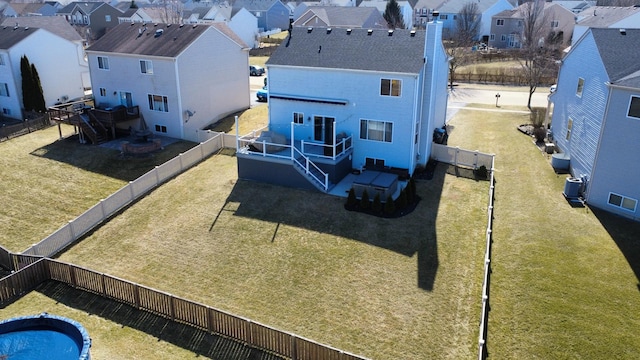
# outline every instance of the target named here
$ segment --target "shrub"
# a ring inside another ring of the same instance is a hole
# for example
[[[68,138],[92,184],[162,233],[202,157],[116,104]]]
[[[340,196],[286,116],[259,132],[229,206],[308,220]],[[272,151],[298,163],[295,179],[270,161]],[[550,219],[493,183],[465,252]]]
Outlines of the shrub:
[[[408,203],[407,198],[407,187],[405,187],[400,193],[399,198],[398,196],[396,207],[401,210],[407,207]]]
[[[481,165],[480,167],[475,170],[475,173],[478,178],[486,179],[488,175],[488,171],[485,165]]]
[[[380,212],[382,209],[382,205],[379,192],[378,194],[377,192],[373,200],[373,202],[371,208],[374,212]]]
[[[384,208],[384,213],[390,215],[394,213],[396,211],[395,204],[391,195],[390,194],[387,198]]]
[[[367,189],[365,189],[362,194],[360,201],[360,208],[364,210],[366,210],[370,208],[370,202],[368,194],[366,190]]]
[[[543,142],[546,137],[546,129],[545,131],[544,127],[536,127],[533,132],[537,142]]]
[[[356,197],[354,188],[351,188],[349,191],[347,199],[347,206],[350,207],[355,207],[357,203],[357,199]]]

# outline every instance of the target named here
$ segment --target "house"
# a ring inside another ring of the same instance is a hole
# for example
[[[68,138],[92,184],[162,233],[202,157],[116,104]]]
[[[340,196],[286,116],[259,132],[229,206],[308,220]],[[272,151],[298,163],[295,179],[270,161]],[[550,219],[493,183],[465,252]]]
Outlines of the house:
[[[525,3],[512,10],[505,10],[493,16],[491,26],[491,32],[488,43],[489,47],[501,49],[510,48],[521,48],[524,32],[525,14],[528,10],[529,3]],[[541,21],[546,22],[543,29],[545,38],[538,39],[540,41],[544,41],[547,36],[553,35],[562,41],[560,45],[565,47],[569,45],[574,28],[575,22],[575,14],[563,7],[557,4],[537,1],[534,6],[543,6],[541,13]]]
[[[409,1],[398,1],[398,6],[399,6],[405,29],[413,29],[413,8]],[[384,15],[388,2],[387,0],[366,0],[361,2],[358,6],[361,7],[372,7],[377,8],[381,15]]]
[[[118,19],[123,13],[107,3],[101,2],[72,2],[57,11],[57,16],[62,16],[82,34],[87,40],[91,41],[95,40],[104,35],[107,29],[114,27],[118,24]]]
[[[497,14],[505,10],[510,10],[515,7],[507,0],[484,0],[476,2],[480,22],[478,32],[478,38],[476,39],[488,43],[491,32],[491,28],[492,16]],[[439,19],[443,24],[443,36],[446,40],[450,38],[457,32],[457,19],[458,15],[462,10],[466,4],[471,2],[468,0],[448,0],[435,9],[439,11]]]
[[[88,58],[96,108],[107,109],[122,105],[128,108],[138,106],[140,114],[153,133],[170,137],[196,141],[198,131],[228,114],[248,108],[250,104],[249,94],[248,47],[223,23],[213,23],[208,25],[146,24],[123,23],[115,27],[86,50]],[[125,128],[130,125],[136,128],[137,124],[122,124]]]
[[[226,2],[222,2],[206,7],[196,7],[191,10],[187,10],[183,11],[183,22],[193,24],[199,23],[204,24],[215,22],[224,22],[241,38],[244,43],[253,48],[259,47],[258,34],[258,20],[254,15],[244,8],[234,9]]]
[[[633,6],[627,7],[594,6],[583,11],[578,14],[572,38],[572,43],[576,43],[579,38],[590,28],[640,28],[640,7]]]
[[[410,176],[417,167],[425,165],[430,156],[434,132],[445,124],[447,101],[447,79],[448,59],[442,44],[442,23],[430,22],[424,30],[295,27],[266,63],[269,95],[269,132],[264,132],[256,139],[239,138],[238,171],[240,178],[328,192],[353,170],[373,169],[402,176]]]
[[[67,40],[75,45],[76,62],[71,67],[74,72],[77,71],[80,77],[83,90],[85,95],[89,93],[91,86],[88,63],[85,57],[84,51],[85,45],[85,41],[78,33],[64,18],[56,16],[24,16],[22,17],[6,19],[2,22],[2,26],[38,28],[44,29]],[[66,98],[73,99],[81,95],[73,90],[72,94],[65,94]],[[71,84],[75,83],[76,77],[74,74]],[[57,101],[64,101],[64,98]]]
[[[596,1],[588,0],[590,1],[584,0],[554,0],[553,3],[560,5],[566,8],[575,14],[578,14],[583,11],[591,7],[596,6]]]
[[[558,77],[557,89],[550,97],[551,129],[555,145],[569,161],[569,169],[572,176],[580,181],[583,198],[592,206],[637,220],[640,219],[640,188],[639,184],[640,174],[640,143],[638,139],[640,132],[640,62],[637,57],[640,46],[640,29],[590,28],[573,46],[564,58]]]
[[[348,7],[326,6],[310,6],[303,15],[293,22],[293,27],[321,27],[383,29],[388,28],[387,22],[376,8],[372,7]]]
[[[274,30],[276,29],[285,30],[289,27],[289,20],[291,16],[290,8],[281,1],[279,0],[236,0],[232,5],[235,13],[243,7],[258,19],[258,26],[259,32],[264,32]]]
[[[8,2],[4,8],[0,13],[5,17],[33,16],[54,16],[56,13],[60,5],[57,3],[22,3]]]
[[[418,0],[413,7],[413,24],[416,28],[421,29],[426,28],[427,23],[433,20],[432,14],[433,10],[438,8],[447,0]]]
[[[0,26],[0,107],[4,116],[16,119],[23,119],[23,109],[21,59],[25,55],[38,72],[44,96],[45,104],[48,107],[66,99],[80,98],[84,96],[84,91],[82,79],[83,66],[83,54],[79,50],[78,44],[63,37],[41,28],[25,26]]]
[[[153,19],[149,16],[141,5],[144,4],[142,1],[133,3],[130,1],[120,1],[122,2],[112,3],[112,6],[122,12],[122,14],[118,16],[118,23],[126,22],[145,23],[152,23]]]

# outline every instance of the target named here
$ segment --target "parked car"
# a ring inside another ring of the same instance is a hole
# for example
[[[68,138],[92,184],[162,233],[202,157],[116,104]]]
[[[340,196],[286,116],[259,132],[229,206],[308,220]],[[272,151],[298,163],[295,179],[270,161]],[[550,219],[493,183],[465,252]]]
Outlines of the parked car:
[[[268,99],[268,91],[267,86],[264,86],[263,88],[257,91],[256,96],[258,101],[262,102],[266,102]]]
[[[262,67],[253,65],[250,65],[249,69],[250,71],[250,75],[253,76],[259,76],[264,75],[265,71],[266,70]]]
[[[553,84],[555,85],[551,85],[550,89],[550,93],[554,93],[557,89],[557,84]]]

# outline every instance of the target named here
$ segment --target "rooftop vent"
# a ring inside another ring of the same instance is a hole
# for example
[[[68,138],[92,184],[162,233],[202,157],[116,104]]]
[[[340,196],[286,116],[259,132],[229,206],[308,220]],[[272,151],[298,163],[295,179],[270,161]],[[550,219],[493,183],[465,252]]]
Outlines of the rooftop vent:
[[[327,28],[326,31],[327,34],[330,34],[332,30],[332,28]]]
[[[346,31],[347,35],[350,35],[352,31],[352,29],[351,28],[347,28]]]
[[[158,23],[154,23],[154,27],[157,27],[158,25]]]
[[[313,29],[312,27],[308,27],[307,29],[307,33],[311,33]]]
[[[410,36],[413,37],[415,37],[416,33],[416,32],[415,30],[411,30],[410,32]]]
[[[395,30],[391,29],[389,30],[388,31],[388,36],[392,36],[394,32],[394,31]]]
[[[622,29],[619,29],[620,34],[622,35],[626,35],[626,29],[620,28]]]
[[[194,24],[192,27],[194,30],[197,26],[197,24]]]
[[[185,27],[183,26],[185,25],[181,23],[179,26],[179,28]]]
[[[321,44],[318,49],[318,53],[320,53],[322,49],[322,48]]]
[[[154,37],[158,37],[162,35],[164,31],[163,29],[157,29],[155,32]]]
[[[367,35],[372,35],[373,31],[372,29],[368,29],[367,31]]]

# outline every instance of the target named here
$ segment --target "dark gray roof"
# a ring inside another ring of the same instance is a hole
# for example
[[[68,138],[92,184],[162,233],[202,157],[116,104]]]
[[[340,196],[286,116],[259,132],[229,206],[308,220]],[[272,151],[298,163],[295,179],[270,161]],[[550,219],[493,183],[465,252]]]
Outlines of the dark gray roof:
[[[601,28],[592,28],[591,31],[597,47],[610,81],[615,84],[636,87],[640,88],[640,54],[637,49],[640,49],[640,29],[626,29],[623,34],[619,29]]]
[[[332,29],[329,34],[327,28],[314,28],[310,33],[307,28],[298,27],[292,29],[292,35],[284,40],[267,62],[268,65],[284,65],[289,66],[361,70],[406,73],[416,74],[420,72],[424,64],[425,31],[416,30],[412,37],[410,30],[397,29],[393,31],[393,35],[389,36],[388,30],[378,29],[352,29],[349,35],[347,29]]]
[[[630,16],[640,13],[640,7],[633,7],[635,6],[626,7],[594,6],[584,10],[577,15],[577,24],[586,27],[607,27]]]
[[[99,7],[105,5],[109,5],[104,2],[98,1],[91,2],[71,2],[61,9],[56,12],[59,14],[70,14],[76,7],[82,10],[85,14],[89,14],[96,10]]]
[[[270,9],[278,0],[238,0],[233,3],[233,8],[239,9],[243,7],[249,11],[266,11]]]
[[[2,26],[0,29],[0,49],[7,50],[9,49],[38,30],[38,28],[22,27],[6,26]]]
[[[2,22],[1,26],[9,26],[13,27],[16,23],[20,27],[25,27],[42,28],[52,33],[71,41],[82,41],[83,39],[77,31],[66,21],[64,17],[58,16],[24,16],[26,17],[5,18]]]
[[[188,46],[202,34],[210,28],[215,28],[242,47],[247,46],[223,23],[216,23],[201,25],[155,24],[123,23],[114,27],[87,49],[87,51],[93,51],[168,57],[176,57]]]
[[[371,7],[350,7],[328,6],[309,6],[304,13],[293,25],[296,26],[305,26],[304,22],[311,20],[305,16],[308,13],[312,13],[329,26],[338,27],[349,27],[358,28],[363,27],[364,24],[371,19],[375,19],[376,14],[380,19],[379,28],[388,28],[386,21],[379,15],[379,11],[375,8]]]

